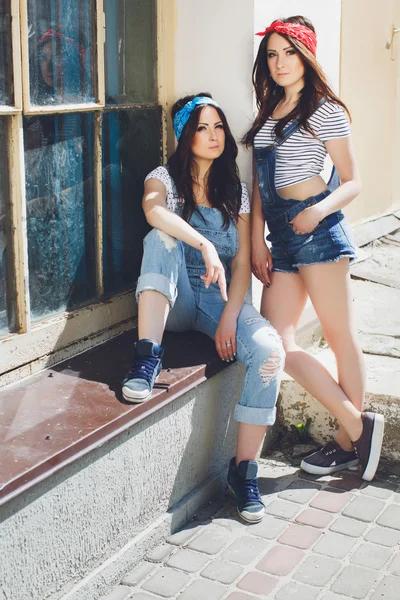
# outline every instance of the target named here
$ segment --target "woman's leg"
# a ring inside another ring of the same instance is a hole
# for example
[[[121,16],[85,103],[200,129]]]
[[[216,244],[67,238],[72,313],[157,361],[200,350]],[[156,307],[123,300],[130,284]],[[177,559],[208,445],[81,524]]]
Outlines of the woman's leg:
[[[300,267],[301,276],[309,294],[322,326],[325,337],[336,358],[339,384],[343,391],[358,411],[362,411],[365,392],[365,368],[362,352],[357,339],[357,333],[354,315],[349,265],[349,259],[343,259],[335,263],[331,262],[323,264]],[[351,440],[342,424],[335,439],[346,450],[352,449]]]

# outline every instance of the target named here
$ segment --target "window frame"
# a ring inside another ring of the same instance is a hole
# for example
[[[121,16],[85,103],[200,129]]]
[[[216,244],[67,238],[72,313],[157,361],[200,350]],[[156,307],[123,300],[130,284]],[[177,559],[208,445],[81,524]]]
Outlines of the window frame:
[[[161,109],[160,147],[162,159],[166,159],[171,122],[167,117],[167,108],[172,105],[174,89],[171,74],[173,67],[173,51],[174,11],[170,0],[156,0],[156,27],[157,83],[158,97],[156,103],[110,106],[105,103],[105,17],[103,0],[96,0],[95,31],[96,61],[97,71],[95,75],[97,96],[96,102],[79,105],[45,106],[33,106],[30,101],[28,49],[28,0],[11,0],[14,97],[14,106],[0,106],[0,116],[9,119],[9,130],[8,149],[10,176],[10,209],[11,231],[9,243],[13,255],[16,296],[14,302],[16,317],[16,331],[4,334],[0,339],[0,387],[20,379],[105,341],[137,325],[137,309],[133,290],[118,293],[104,301],[103,245],[102,174],[102,117],[105,110]],[[62,312],[32,324],[30,316],[28,257],[23,131],[23,115],[83,112],[94,112],[94,137],[95,141],[94,172],[95,181],[94,198],[96,292],[97,302],[76,310]]]

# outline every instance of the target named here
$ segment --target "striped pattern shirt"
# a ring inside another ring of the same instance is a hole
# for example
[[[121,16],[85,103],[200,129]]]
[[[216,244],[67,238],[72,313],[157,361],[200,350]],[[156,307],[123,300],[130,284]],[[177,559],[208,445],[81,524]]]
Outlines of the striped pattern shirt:
[[[276,162],[275,185],[277,189],[292,185],[312,178],[320,174],[324,167],[324,161],[327,151],[324,143],[331,139],[346,137],[350,135],[349,123],[344,109],[339,105],[329,102],[325,102],[309,117],[309,124],[317,137],[315,138],[309,133],[301,129],[292,134],[284,143],[276,148]],[[275,140],[274,128],[278,121],[270,117],[255,136],[254,143],[254,148],[260,148],[271,145]]]

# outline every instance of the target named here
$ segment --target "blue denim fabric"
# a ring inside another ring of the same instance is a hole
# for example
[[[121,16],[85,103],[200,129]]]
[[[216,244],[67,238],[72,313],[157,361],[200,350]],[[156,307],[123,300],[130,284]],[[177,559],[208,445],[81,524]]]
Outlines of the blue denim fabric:
[[[278,271],[290,273],[299,273],[298,267],[329,262],[335,262],[347,256],[352,263],[356,257],[355,246],[350,226],[342,211],[337,211],[321,221],[313,231],[306,234],[296,234],[290,223],[297,214],[327,197],[340,183],[336,170],[334,168],[326,191],[302,201],[291,199],[285,199],[278,194],[275,185],[276,148],[289,138],[298,129],[298,123],[294,121],[285,128],[282,139],[276,138],[273,144],[267,147],[254,149],[254,154],[263,213],[270,233],[267,238],[271,243],[271,252],[274,264],[273,271]]]
[[[157,229],[153,229],[144,240],[144,255],[136,293],[138,297],[141,292],[147,290],[156,290],[168,298],[171,308],[168,318],[166,329],[170,331],[198,330],[213,338],[225,305],[220,292],[218,284],[211,284],[207,290],[200,275],[205,273],[204,262],[200,251],[172,237]],[[236,335],[238,360],[246,366],[246,374],[240,400],[235,409],[235,418],[241,422],[258,425],[272,425],[275,421],[276,411],[275,407],[284,363],[284,352],[280,338],[268,321],[263,318],[251,304],[245,301],[238,318]],[[232,221],[227,229],[223,229],[223,218],[219,210],[200,206],[201,216],[195,213],[191,217],[190,224],[214,244],[225,269],[228,286],[231,278],[230,264],[238,249],[238,235],[236,226]]]

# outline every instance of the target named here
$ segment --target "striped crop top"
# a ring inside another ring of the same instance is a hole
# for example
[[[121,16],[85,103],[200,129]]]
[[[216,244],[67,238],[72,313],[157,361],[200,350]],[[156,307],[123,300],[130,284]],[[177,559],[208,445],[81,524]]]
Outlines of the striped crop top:
[[[282,144],[276,148],[276,161],[275,184],[277,189],[292,185],[312,178],[320,174],[324,167],[324,161],[327,151],[324,143],[331,139],[350,136],[349,123],[344,110],[340,105],[327,101],[314,112],[309,119],[309,123],[315,134],[316,138],[306,131],[301,129],[296,131]],[[278,121],[274,119],[268,119],[256,135],[254,141],[254,148],[258,149],[273,144],[275,137],[273,130]]]

